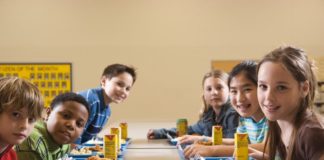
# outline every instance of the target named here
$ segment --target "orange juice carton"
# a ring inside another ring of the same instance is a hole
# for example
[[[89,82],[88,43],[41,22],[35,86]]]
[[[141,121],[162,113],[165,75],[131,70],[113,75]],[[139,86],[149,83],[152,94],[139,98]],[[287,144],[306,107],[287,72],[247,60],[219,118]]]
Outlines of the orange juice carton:
[[[218,145],[222,144],[222,126],[216,125],[214,127],[213,125],[212,132],[213,145]]]
[[[121,147],[121,131],[120,127],[114,127],[112,128],[111,129],[111,134],[116,134],[116,138],[118,149],[117,147],[117,151],[118,153]]]
[[[115,134],[107,134],[109,135],[104,135],[104,156],[105,158],[109,158],[112,159],[117,160],[118,154],[118,152],[116,152],[118,148],[117,143],[117,135]]]
[[[238,160],[248,160],[248,134],[246,133],[235,133],[235,159]]]
[[[121,124],[119,125],[121,129],[121,139],[122,139],[126,140],[128,136],[128,124],[125,122],[121,122],[123,123],[119,123]]]
[[[188,124],[187,119],[181,118],[183,119],[178,119],[177,122],[177,136],[179,137],[187,134],[188,128]]]

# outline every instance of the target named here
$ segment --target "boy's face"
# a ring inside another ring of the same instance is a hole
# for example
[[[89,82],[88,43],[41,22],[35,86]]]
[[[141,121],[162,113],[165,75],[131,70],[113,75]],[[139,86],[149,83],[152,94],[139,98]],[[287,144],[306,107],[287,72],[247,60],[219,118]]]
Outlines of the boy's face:
[[[49,133],[57,144],[66,144],[73,143],[82,133],[85,125],[88,119],[88,112],[85,106],[84,105],[74,101],[67,101],[65,102],[57,105],[51,112],[48,118],[47,125],[47,129]]]
[[[19,144],[25,140],[30,134],[34,128],[35,120],[36,119],[28,117],[28,114],[27,107],[24,107],[19,110],[9,109],[5,110],[1,113],[0,114],[0,127],[1,125],[0,132],[0,144],[2,145],[11,144],[9,145]]]
[[[133,84],[133,78],[129,73],[125,72],[124,72],[110,79],[105,77],[103,77],[101,81],[101,85],[104,90],[105,94],[105,103],[108,104],[112,102],[117,103],[123,102],[128,96],[130,92],[131,88]]]

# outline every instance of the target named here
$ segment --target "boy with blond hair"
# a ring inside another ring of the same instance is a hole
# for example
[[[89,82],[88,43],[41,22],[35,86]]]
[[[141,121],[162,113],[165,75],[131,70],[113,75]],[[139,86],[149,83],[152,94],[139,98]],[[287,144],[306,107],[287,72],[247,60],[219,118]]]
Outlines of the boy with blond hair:
[[[20,78],[14,77],[6,77],[4,78],[0,78],[0,137],[0,160],[16,160],[17,158],[15,151],[12,149],[13,145],[20,144],[29,136],[33,129],[35,123],[37,119],[41,118],[41,115],[43,107],[43,100],[40,92],[37,87],[30,82]]]

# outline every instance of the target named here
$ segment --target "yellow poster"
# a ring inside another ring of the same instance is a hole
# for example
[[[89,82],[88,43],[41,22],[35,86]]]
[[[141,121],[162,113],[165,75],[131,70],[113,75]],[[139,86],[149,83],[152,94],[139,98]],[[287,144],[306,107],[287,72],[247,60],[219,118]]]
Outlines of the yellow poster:
[[[47,108],[50,104],[50,103],[55,96],[59,94],[72,91],[72,63],[0,63],[0,77],[8,77],[13,76],[23,78],[28,80],[35,84],[39,89],[44,97],[45,105]]]

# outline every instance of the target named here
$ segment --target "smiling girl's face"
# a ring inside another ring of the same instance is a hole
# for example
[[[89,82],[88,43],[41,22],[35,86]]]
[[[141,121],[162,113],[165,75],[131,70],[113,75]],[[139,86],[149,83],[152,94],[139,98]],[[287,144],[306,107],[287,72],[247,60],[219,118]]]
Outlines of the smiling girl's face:
[[[301,99],[305,97],[308,93],[308,89],[305,83],[299,83],[294,79],[293,75],[289,72],[285,66],[280,63],[271,62],[265,62],[260,66],[258,74],[258,99],[260,103],[261,108],[267,118],[272,121],[279,120],[284,120],[293,121],[293,120],[299,109],[301,101]]]
[[[258,120],[264,116],[259,105],[257,98],[257,87],[255,83],[254,83],[245,76],[244,72],[241,72],[232,78],[230,82],[230,100],[232,105],[239,114],[243,117],[251,117],[255,119],[256,120]]]

